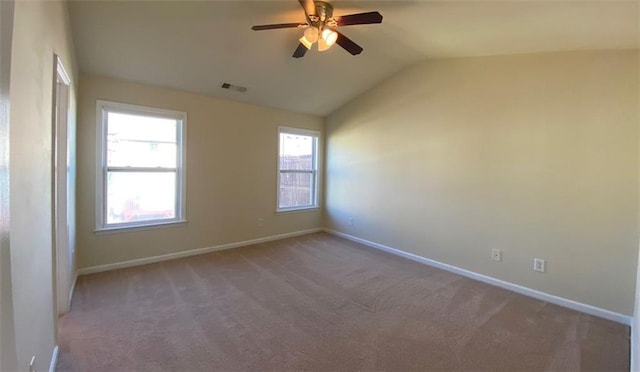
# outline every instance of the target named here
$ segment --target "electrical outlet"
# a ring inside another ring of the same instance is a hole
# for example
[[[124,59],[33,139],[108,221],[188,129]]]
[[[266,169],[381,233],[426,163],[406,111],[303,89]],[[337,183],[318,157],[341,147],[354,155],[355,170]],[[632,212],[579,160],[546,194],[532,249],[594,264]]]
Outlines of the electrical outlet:
[[[543,274],[546,270],[546,263],[544,259],[534,258],[534,261],[533,270],[539,272],[543,272]]]
[[[29,363],[29,372],[38,372],[35,369],[35,356],[32,356],[32,357]]]
[[[353,224],[354,226],[354,219],[353,217],[349,217],[348,220],[348,224],[352,226]]]
[[[491,252],[491,257],[493,261],[501,261],[501,250],[497,249],[492,249]]]
[[[262,227],[264,226],[264,222],[263,218],[258,218],[257,221],[257,225],[258,227]]]

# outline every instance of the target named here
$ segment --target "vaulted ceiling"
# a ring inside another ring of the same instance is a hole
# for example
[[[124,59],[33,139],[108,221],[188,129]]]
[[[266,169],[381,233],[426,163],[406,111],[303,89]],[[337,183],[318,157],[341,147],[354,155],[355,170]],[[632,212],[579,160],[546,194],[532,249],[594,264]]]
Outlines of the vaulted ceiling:
[[[275,23],[304,22],[304,13],[297,0],[263,1],[70,1],[69,6],[75,44],[80,70],[86,73],[158,85],[299,112],[326,115],[401,69],[424,59],[591,49],[634,49],[640,46],[639,1],[541,1],[332,1],[335,16],[377,10],[385,17],[382,24],[341,27],[340,31],[363,47],[362,55],[352,56],[336,45],[326,52],[309,51],[303,59],[291,58],[303,30],[295,28],[255,32],[250,29],[252,25]],[[223,82],[245,86],[249,90],[244,93],[220,89]]]

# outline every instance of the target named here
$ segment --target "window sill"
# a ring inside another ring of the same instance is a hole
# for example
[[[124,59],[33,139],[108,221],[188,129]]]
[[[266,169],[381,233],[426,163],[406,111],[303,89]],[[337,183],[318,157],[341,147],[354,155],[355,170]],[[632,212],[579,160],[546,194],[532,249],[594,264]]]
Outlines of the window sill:
[[[178,220],[180,221],[161,222],[150,224],[131,225],[123,226],[101,228],[95,229],[94,232],[96,235],[100,235],[117,233],[121,233],[162,228],[173,227],[185,225],[189,221],[185,220]]]
[[[290,208],[282,209],[278,209],[276,210],[276,214],[285,214],[297,212],[314,211],[318,210],[321,208],[318,206],[313,206],[309,207]]]

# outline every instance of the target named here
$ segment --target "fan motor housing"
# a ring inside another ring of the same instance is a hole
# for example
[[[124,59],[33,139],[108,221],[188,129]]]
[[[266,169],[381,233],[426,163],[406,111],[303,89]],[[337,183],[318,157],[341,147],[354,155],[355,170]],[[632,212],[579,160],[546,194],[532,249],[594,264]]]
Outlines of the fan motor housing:
[[[319,27],[323,26],[327,21],[333,17],[333,6],[327,2],[323,1],[314,1],[316,8],[317,15],[317,19],[310,19],[311,26]]]

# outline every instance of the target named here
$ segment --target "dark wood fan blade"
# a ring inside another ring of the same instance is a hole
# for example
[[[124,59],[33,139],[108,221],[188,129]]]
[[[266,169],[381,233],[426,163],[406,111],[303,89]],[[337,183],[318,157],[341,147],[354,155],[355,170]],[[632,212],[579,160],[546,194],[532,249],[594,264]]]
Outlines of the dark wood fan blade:
[[[277,29],[286,28],[295,28],[303,26],[307,26],[307,24],[305,23],[284,23],[282,24],[257,25],[252,27],[252,30],[256,31],[265,30]]]
[[[306,53],[308,49],[301,43],[300,43],[292,56],[295,58],[299,58],[303,57]]]
[[[312,0],[299,0],[299,2],[303,8],[307,17],[311,15],[317,15],[316,7],[314,1]]]
[[[354,14],[337,17],[335,17],[336,23],[337,21],[337,26],[343,26],[363,24],[367,24],[382,23],[383,16],[379,12],[371,12]]]
[[[350,39],[339,32],[335,30],[334,30],[338,35],[336,42],[339,45],[351,54],[356,55],[360,54],[363,50],[364,49]]]

